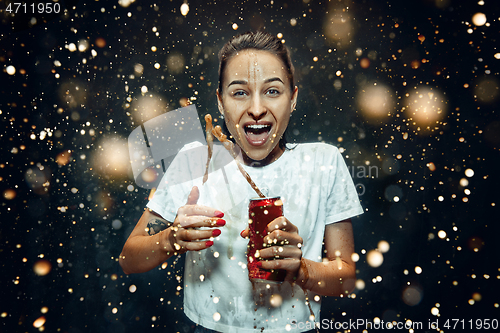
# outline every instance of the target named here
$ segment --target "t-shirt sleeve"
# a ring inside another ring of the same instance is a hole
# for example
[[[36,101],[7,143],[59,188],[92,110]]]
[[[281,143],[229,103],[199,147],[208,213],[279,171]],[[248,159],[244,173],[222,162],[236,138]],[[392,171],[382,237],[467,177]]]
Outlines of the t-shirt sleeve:
[[[173,222],[180,207],[186,203],[189,194],[194,183],[194,179],[203,175],[205,166],[204,163],[206,160],[206,149],[199,141],[194,143],[184,146],[169,166],[162,178],[156,191],[151,199],[146,206],[161,216],[168,221]]]
[[[358,195],[351,176],[347,168],[345,161],[337,148],[335,148],[332,153],[331,170],[329,182],[329,193],[327,201],[327,215],[325,220],[325,224],[337,222],[362,214],[363,210],[360,203]]]

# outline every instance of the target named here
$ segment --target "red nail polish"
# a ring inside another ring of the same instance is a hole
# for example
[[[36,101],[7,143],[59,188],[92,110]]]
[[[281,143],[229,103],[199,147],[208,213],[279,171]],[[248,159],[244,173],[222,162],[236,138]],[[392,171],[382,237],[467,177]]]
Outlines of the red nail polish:
[[[212,232],[212,236],[216,237],[220,235],[221,234],[221,230],[219,229],[214,229]]]
[[[224,226],[226,223],[226,221],[222,219],[218,219],[216,222],[217,225],[220,226]]]
[[[243,237],[244,237],[243,234],[243,232],[246,230],[242,230],[244,231],[241,231],[240,236]]]
[[[207,248],[213,245],[215,243],[212,241],[207,241],[205,244],[206,248]]]
[[[260,268],[262,267],[262,262],[258,261],[256,264],[257,267]]]
[[[224,213],[220,211],[216,210],[215,213],[215,217],[222,218],[224,215]]]

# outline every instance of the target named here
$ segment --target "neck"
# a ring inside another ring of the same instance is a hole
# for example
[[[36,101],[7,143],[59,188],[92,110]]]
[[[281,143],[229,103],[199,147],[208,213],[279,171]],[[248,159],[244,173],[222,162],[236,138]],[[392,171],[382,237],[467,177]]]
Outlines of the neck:
[[[270,164],[276,161],[284,153],[285,149],[280,147],[279,143],[264,159],[260,160],[254,160],[249,157],[248,157],[243,151],[241,156],[244,164],[248,166],[257,167],[262,167]]]

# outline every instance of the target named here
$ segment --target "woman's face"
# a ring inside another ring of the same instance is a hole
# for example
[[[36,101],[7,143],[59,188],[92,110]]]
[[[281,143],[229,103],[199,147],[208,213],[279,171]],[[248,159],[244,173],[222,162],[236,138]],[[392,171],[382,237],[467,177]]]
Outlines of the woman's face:
[[[291,113],[295,107],[298,89],[291,91],[287,70],[280,58],[270,52],[252,49],[241,51],[228,60],[222,78],[222,94],[217,90],[219,110],[223,113],[228,129],[238,145],[242,150],[246,165],[258,160],[264,165],[270,163],[277,159],[283,152],[278,143],[288,124]]]

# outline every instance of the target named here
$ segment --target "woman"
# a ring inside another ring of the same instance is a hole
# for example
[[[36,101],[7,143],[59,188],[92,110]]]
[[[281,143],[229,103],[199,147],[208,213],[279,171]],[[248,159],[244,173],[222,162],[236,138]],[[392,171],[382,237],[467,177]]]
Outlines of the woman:
[[[286,282],[280,285],[270,283],[256,288],[250,283],[246,266],[248,203],[255,193],[242,176],[233,162],[222,168],[217,162],[225,152],[221,149],[215,151],[208,181],[203,185],[200,178],[157,191],[126,243],[120,258],[120,264],[126,274],[147,271],[163,263],[172,255],[187,252],[184,276],[184,309],[188,317],[199,325],[212,330],[227,332],[251,332],[261,330],[265,332],[302,331],[313,329],[315,317],[319,322],[320,295],[343,296],[354,290],[355,266],[351,259],[354,248],[351,217],[362,213],[357,194],[345,164],[336,147],[319,143],[288,146],[283,138],[292,112],[296,105],[298,89],[294,84],[294,72],[288,50],[279,39],[265,32],[249,32],[229,40],[219,53],[219,86],[217,92],[218,106],[230,136],[241,151],[240,158],[245,169],[259,187],[265,188],[268,196],[281,196],[284,203],[284,216],[277,218],[268,225],[268,234],[263,241],[270,245],[260,251],[260,266],[265,269],[286,269]],[[162,182],[166,183],[178,173],[203,167],[207,157],[187,153],[173,162]],[[312,317],[307,304],[307,298],[311,301]]]

